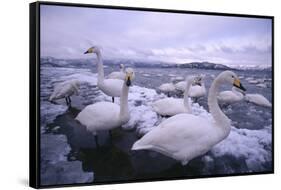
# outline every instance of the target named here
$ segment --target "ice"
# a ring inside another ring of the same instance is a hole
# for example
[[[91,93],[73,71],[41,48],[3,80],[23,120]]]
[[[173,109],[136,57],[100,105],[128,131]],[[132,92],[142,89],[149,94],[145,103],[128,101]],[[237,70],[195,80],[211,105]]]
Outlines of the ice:
[[[57,116],[65,112],[68,108],[66,105],[53,104],[49,102],[45,101],[42,101],[41,104],[40,108],[41,118],[41,127],[43,128],[48,124],[52,122]]]
[[[86,83],[90,84],[94,86],[97,85],[97,74],[92,74],[94,73],[87,71],[85,71],[81,73],[77,73],[66,76],[61,77],[61,80],[71,80],[75,79],[80,81],[82,83]]]
[[[65,136],[63,135],[41,134],[41,159],[48,162],[49,163],[53,164],[59,161],[66,161],[66,155],[70,152],[70,148],[68,144],[67,145],[67,140]]]
[[[41,168],[40,173],[41,181],[41,185],[52,185],[80,183],[93,182],[93,172],[84,172],[82,169],[82,163],[79,161],[70,161],[72,162],[67,161],[67,156],[71,149],[67,142],[67,138],[63,135],[41,134],[41,157],[40,155],[41,161]]]
[[[271,141],[272,143],[271,133],[270,129],[267,128],[259,130],[239,129],[232,127],[230,134],[227,138],[215,146],[211,150],[215,157],[219,157],[225,155],[229,155],[233,156],[237,158],[244,158],[249,169],[256,171],[257,167],[261,167],[263,165],[260,163],[272,162],[271,151]]]
[[[41,185],[62,185],[67,184],[84,183],[88,183],[93,181],[93,173],[88,172],[86,173],[80,172],[81,168],[82,168],[82,164],[80,161],[76,161],[68,162],[60,161],[45,168],[43,175],[41,177]]]

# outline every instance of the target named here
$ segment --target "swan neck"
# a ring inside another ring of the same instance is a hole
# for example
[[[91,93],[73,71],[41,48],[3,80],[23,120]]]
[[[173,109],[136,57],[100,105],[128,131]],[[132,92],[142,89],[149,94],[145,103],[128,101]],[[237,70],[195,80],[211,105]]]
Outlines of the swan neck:
[[[184,106],[187,111],[188,112],[192,111],[191,110],[189,103],[189,101],[188,96],[191,85],[191,81],[189,80],[187,80],[186,88],[184,92]]]
[[[216,78],[213,82],[210,88],[208,98],[208,102],[209,110],[214,119],[215,123],[215,126],[220,127],[222,130],[223,128],[224,135],[228,135],[230,131],[230,121],[228,117],[223,113],[218,104],[217,96],[219,88],[219,86],[221,82],[219,78]]]
[[[128,96],[129,88],[126,84],[126,82],[123,83],[121,98],[120,96],[120,117],[119,115],[121,122],[121,123],[125,123],[127,122],[129,118],[128,105]]]
[[[102,83],[104,79],[104,75],[103,62],[102,57],[100,52],[98,52],[96,53],[97,57],[97,61],[98,61],[97,67],[98,73],[98,83]]]

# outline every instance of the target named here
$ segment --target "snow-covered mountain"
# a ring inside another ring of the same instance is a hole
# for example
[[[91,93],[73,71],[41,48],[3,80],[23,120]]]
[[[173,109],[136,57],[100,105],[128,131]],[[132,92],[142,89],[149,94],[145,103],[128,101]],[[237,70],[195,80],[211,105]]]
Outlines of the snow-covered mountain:
[[[192,68],[201,69],[224,70],[255,70],[268,71],[272,71],[272,68],[270,66],[260,65],[233,65],[229,66],[221,64],[213,63],[205,61],[206,62],[194,62],[181,64],[156,61],[143,61],[135,60],[121,59],[117,59],[111,60],[108,59],[104,60],[104,65],[116,65],[123,64],[128,67],[145,68]],[[92,64],[93,60],[91,59],[59,59],[51,57],[42,57],[41,60],[41,64],[59,67],[72,67],[87,68]]]

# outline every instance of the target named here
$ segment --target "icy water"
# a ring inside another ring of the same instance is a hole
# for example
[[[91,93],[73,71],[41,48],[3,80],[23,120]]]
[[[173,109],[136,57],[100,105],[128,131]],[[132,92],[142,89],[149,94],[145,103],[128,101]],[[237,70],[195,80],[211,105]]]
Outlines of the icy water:
[[[136,78],[129,92],[130,121],[125,125],[112,131],[112,139],[107,131],[99,133],[98,138],[100,148],[96,147],[94,136],[75,120],[78,113],[87,105],[101,101],[111,101],[111,99],[98,90],[96,83],[97,77],[95,68],[72,68],[47,66],[41,65],[41,185],[84,183],[96,183],[113,181],[164,179],[184,177],[192,177],[208,175],[215,175],[272,171],[272,135],[272,113],[271,108],[257,106],[246,102],[241,102],[222,109],[232,121],[232,127],[230,135],[224,140],[212,148],[207,154],[190,161],[188,165],[184,167],[179,163],[172,159],[152,151],[130,151],[131,147],[135,141],[165,119],[157,115],[151,108],[151,102],[168,96],[157,91],[157,87],[163,83],[170,82],[172,77],[179,76],[184,77],[191,74],[206,74],[205,82],[207,90],[215,76],[222,71],[212,70],[165,68],[135,68]],[[263,95],[272,102],[272,95],[271,72],[234,71],[241,77],[241,81],[249,93],[258,93]],[[55,105],[47,101],[55,84],[69,79],[79,79],[82,83],[79,96],[72,96],[72,108],[67,107],[64,100],[59,100]],[[211,120],[211,116],[207,111],[207,95],[192,105],[193,113]],[[253,79],[260,79],[266,85],[260,88],[254,84],[248,83]],[[105,71],[106,75],[114,70],[118,70],[117,66],[112,68],[106,66]],[[228,90],[232,87],[224,86],[220,90]],[[181,97],[179,92],[171,95]]]

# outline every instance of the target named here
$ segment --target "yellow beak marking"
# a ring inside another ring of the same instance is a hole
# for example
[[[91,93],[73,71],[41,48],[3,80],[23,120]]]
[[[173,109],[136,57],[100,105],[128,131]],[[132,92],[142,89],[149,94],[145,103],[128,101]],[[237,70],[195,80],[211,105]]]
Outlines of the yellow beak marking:
[[[239,79],[235,79],[234,81],[234,85],[238,86],[239,87],[240,87],[240,83],[241,84]]]

